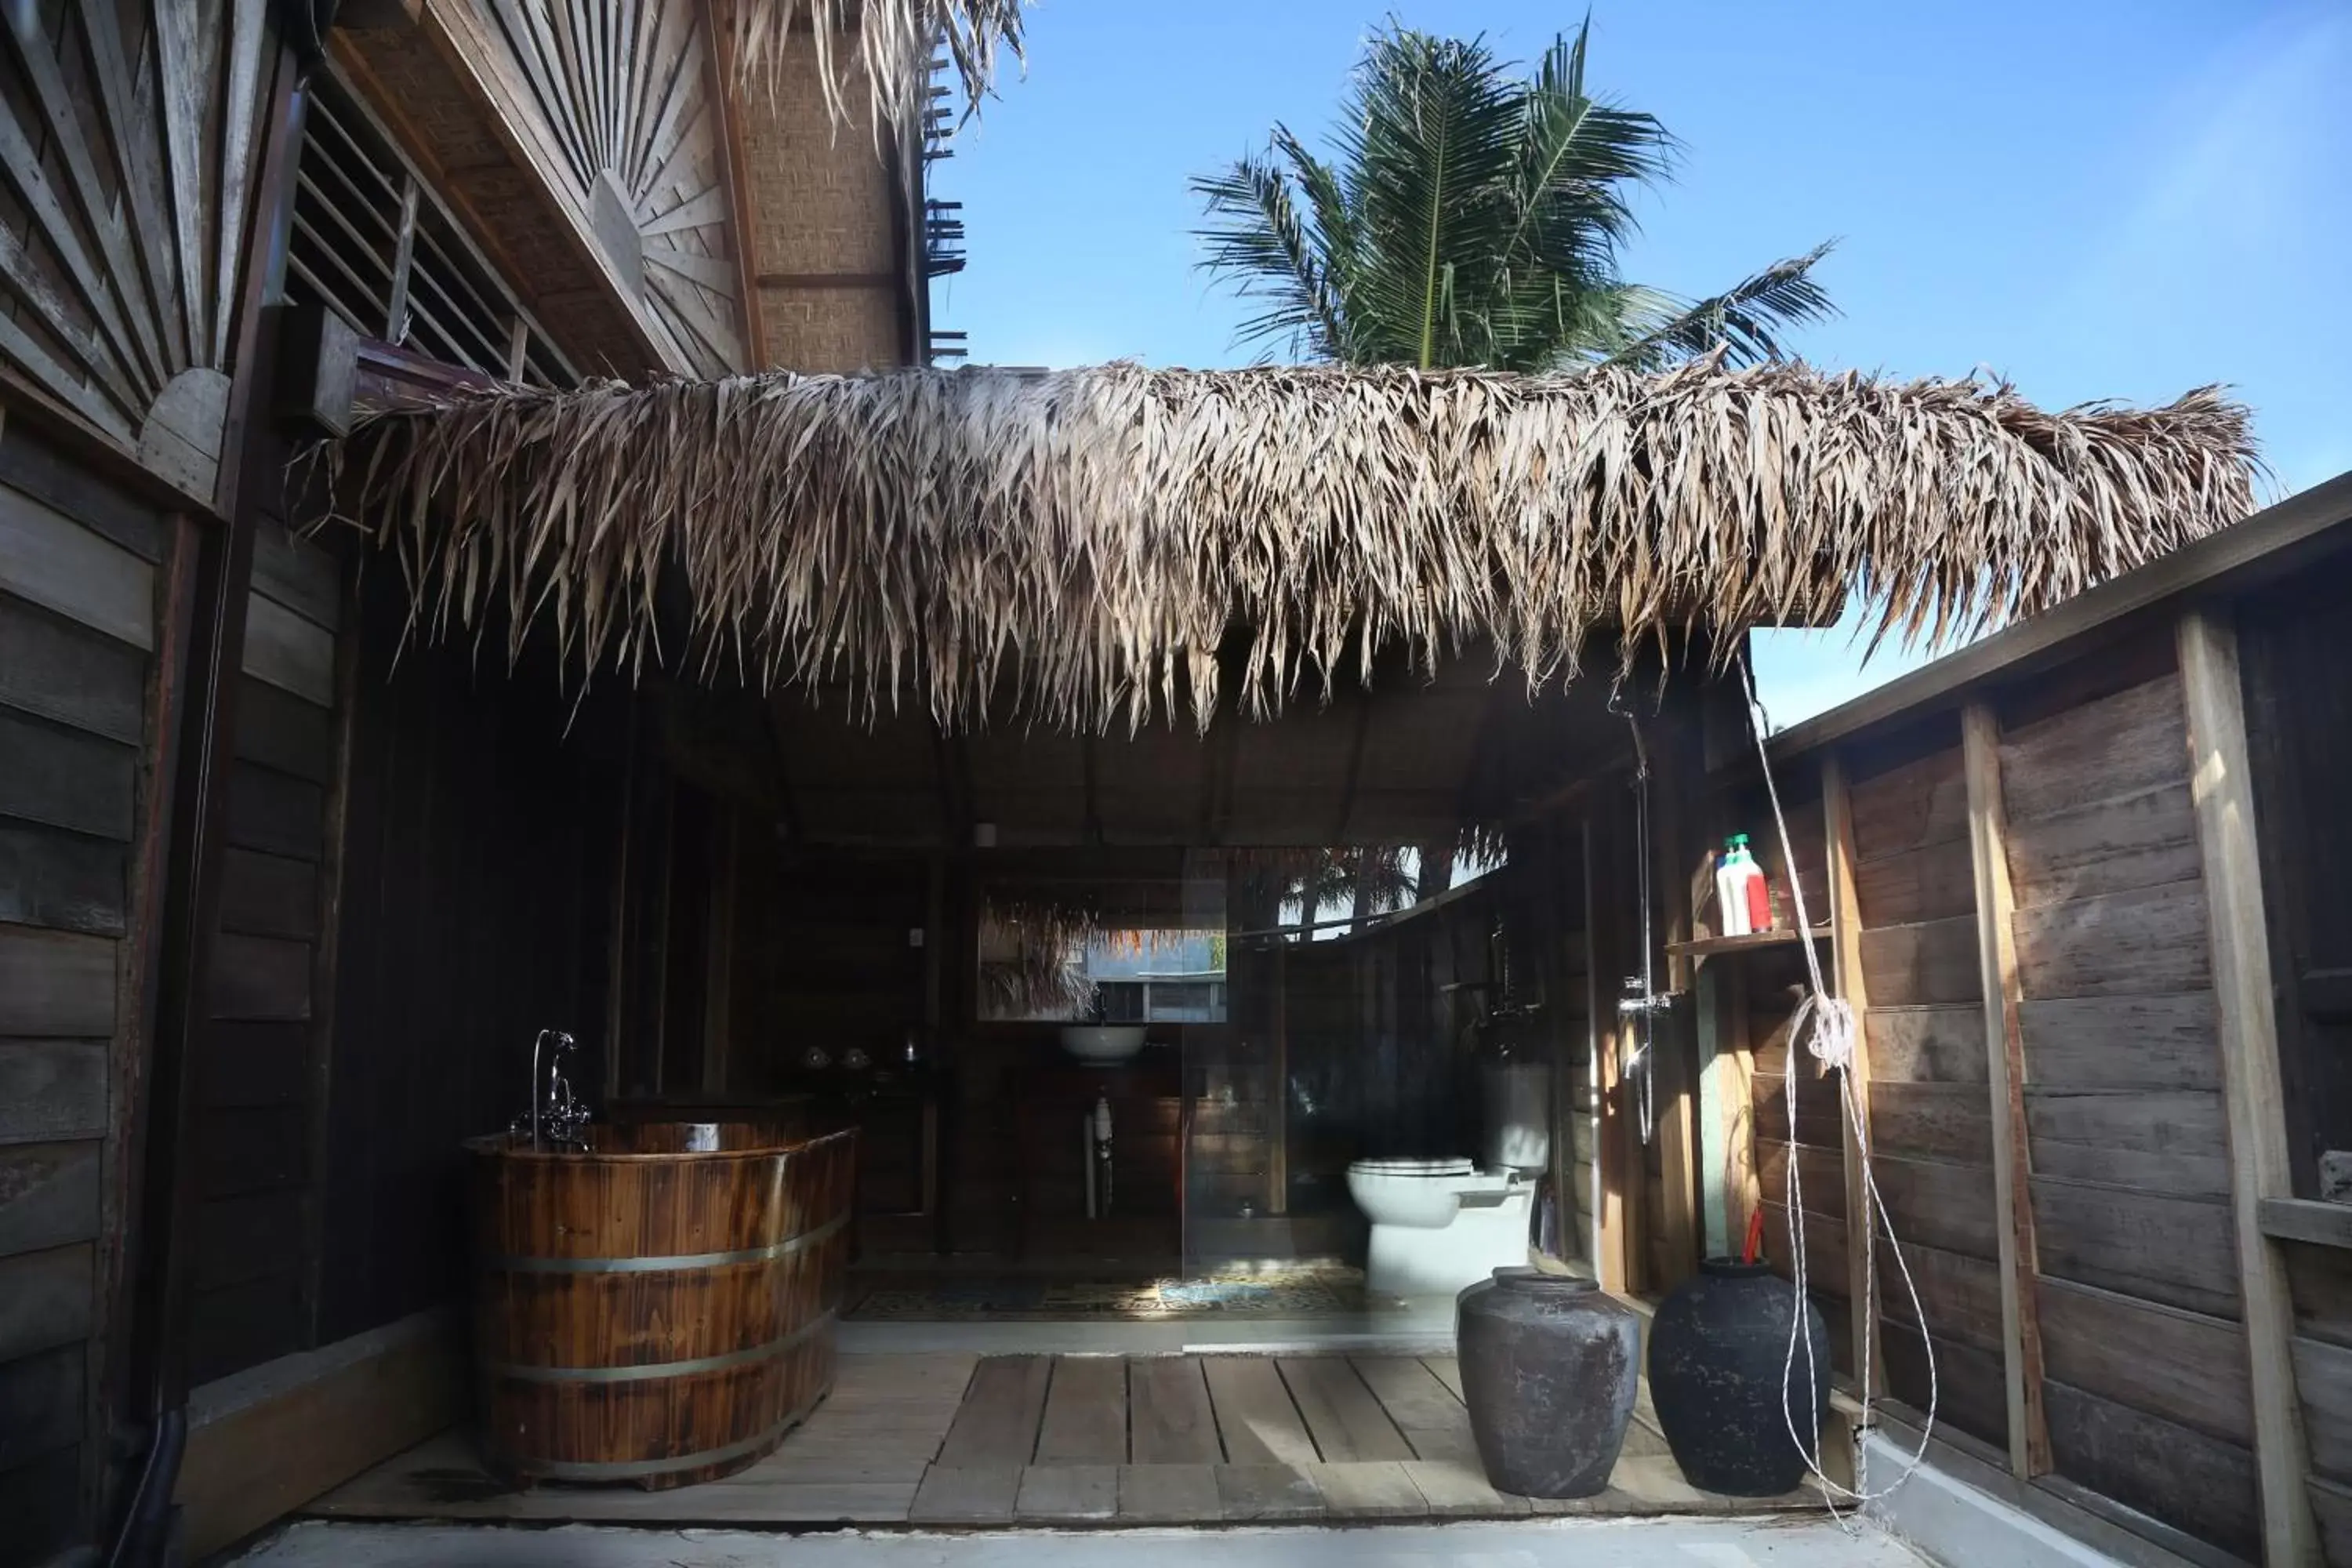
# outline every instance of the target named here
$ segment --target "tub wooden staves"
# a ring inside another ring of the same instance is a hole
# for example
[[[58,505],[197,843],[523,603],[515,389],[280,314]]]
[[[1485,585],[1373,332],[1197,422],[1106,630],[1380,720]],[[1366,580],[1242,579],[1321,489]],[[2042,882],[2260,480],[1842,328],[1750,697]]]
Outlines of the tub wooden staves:
[[[512,1481],[630,1482],[653,1490],[712,1479],[742,1468],[772,1451],[830,1390],[835,1363],[835,1327],[848,1258],[856,1130],[804,1140],[766,1121],[592,1126],[588,1152],[533,1152],[527,1136],[499,1135],[469,1142],[476,1259],[474,1317],[485,1460]]]

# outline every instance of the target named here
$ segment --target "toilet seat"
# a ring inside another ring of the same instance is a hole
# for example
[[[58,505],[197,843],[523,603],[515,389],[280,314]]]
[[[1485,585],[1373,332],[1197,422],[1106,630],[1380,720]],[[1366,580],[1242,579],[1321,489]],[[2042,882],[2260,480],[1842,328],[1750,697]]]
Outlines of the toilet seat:
[[[1420,1177],[1467,1176],[1475,1173],[1475,1163],[1466,1157],[1453,1159],[1363,1159],[1350,1163],[1349,1171],[1386,1176]]]

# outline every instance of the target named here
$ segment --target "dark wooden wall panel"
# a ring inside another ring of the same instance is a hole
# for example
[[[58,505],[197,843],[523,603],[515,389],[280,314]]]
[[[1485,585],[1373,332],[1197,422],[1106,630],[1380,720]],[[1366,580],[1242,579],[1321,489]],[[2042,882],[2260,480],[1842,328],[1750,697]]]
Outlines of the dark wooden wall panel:
[[[191,1376],[201,1383],[310,1345],[319,1246],[313,1147],[324,1112],[317,1083],[328,1014],[317,994],[334,852],[334,807],[340,743],[335,687],[336,637],[346,567],[315,542],[292,538],[273,516],[259,516],[241,679],[231,741],[228,816],[197,1067],[199,1100],[191,1177],[199,1185],[197,1289],[191,1307]],[[258,1232],[237,1223],[239,1215],[284,1213],[286,1223]]]
[[[352,621],[358,635],[344,874],[322,1171],[318,1339],[329,1342],[462,1296],[467,1268],[460,1141],[504,1127],[527,1106],[530,1050],[537,1029],[566,1028],[581,1040],[575,1083],[593,1099],[605,1047],[606,956],[620,818],[620,756],[629,698],[625,679],[604,674],[585,695],[562,690],[535,661],[515,675],[462,647],[413,647],[399,654],[404,608],[388,574],[372,574]]]
[[[0,1260],[0,1363],[84,1340],[90,1334],[94,1321],[95,1243],[84,1242],[18,1254]]]
[[[2218,1545],[2242,1552],[2255,1539],[2246,1352],[2240,1311],[2204,890],[2189,788],[2185,721],[2178,674],[2139,672],[2121,689],[2092,672],[2032,692],[2036,707],[2005,731],[2000,748],[2021,987],[2026,1108],[2051,1442],[2058,1472]]]
[[[12,419],[0,433],[0,1564],[34,1561],[87,1530],[105,1448],[89,1426],[107,1370],[104,1341],[112,1276],[101,1267],[101,1233],[125,1197],[107,1187],[109,1140],[118,1131],[118,1030],[137,1027],[121,1008],[136,890],[131,879],[142,779],[158,565],[166,535],[158,519],[61,455],[39,446]]]
[[[108,1042],[97,1039],[0,1039],[0,1143],[101,1137],[107,1128],[108,1095]]]
[[[0,591],[0,705],[131,746],[141,744],[143,735],[148,659],[141,649],[107,637],[13,595]]]
[[[2259,1512],[2253,1460],[2250,1450],[2052,1378],[2045,1383],[2045,1403],[2053,1452],[2063,1476],[2252,1561],[2260,1552]]]
[[[2005,1444],[2007,1432],[1998,1293],[1999,1220],[1992,1199],[1994,1124],[1989,1089],[1979,942],[1966,776],[1957,732],[1941,720],[1856,749],[1848,759],[1861,977],[1868,1005],[1862,1023],[1871,1074],[1870,1126],[1874,1176],[1912,1277],[1906,1289],[1893,1249],[1880,1246],[1879,1288],[1886,1374],[1893,1394],[1922,1409],[1931,1393],[1930,1353],[1941,1418],[1977,1437]]]
[[[125,932],[127,918],[127,866],[124,846],[108,841],[46,831],[38,827],[0,825],[0,921],[118,938]]]

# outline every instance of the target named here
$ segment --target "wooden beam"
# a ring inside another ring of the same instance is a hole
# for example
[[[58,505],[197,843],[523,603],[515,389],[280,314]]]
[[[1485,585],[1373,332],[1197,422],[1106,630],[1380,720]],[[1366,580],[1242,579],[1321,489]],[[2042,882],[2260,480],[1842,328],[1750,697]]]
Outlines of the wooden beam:
[[[2315,1561],[2319,1548],[2305,1483],[2308,1467],[2292,1355],[2294,1325],[2284,1257],[2260,1225],[2263,1202],[2293,1195],[2257,834],[2235,630],[2225,611],[2190,609],[2179,619],[2178,646],[2188,725],[2192,792],[2209,910],[2212,975],[2220,1038],[2239,1272],[2250,1366],[2265,1562],[2282,1564]]]
[[[2021,989],[2011,919],[2015,904],[2006,847],[2007,830],[1999,752],[1999,720],[1988,703],[1974,700],[1962,709],[1963,748],[1979,931],[1992,1140],[1998,1244],[2009,1458],[2012,1473],[2023,1480],[2050,1471],[2052,1461],[2043,1398],[2043,1370],[2037,1297],[2032,1281],[2039,1261],[2029,1184],[2030,1153],[2023,1089],[2026,1068],[2021,1026]]]
[[[719,172],[730,215],[729,235],[740,277],[739,303],[745,350],[745,368],[755,371],[769,364],[752,238],[758,230],[741,107],[735,85],[740,79],[733,58],[733,30],[721,23],[715,0],[701,0],[699,21],[710,44],[706,53],[710,69],[706,89],[719,118],[719,143],[724,153]]]
[[[1848,1246],[1849,1295],[1853,1319],[1854,1378],[1865,1399],[1885,1384],[1878,1303],[1870,1261],[1877,1218],[1870,1205],[1864,1155],[1857,1143],[1853,1118],[1869,1125],[1869,1078],[1864,1020],[1868,1006],[1867,985],[1862,960],[1854,840],[1848,785],[1842,757],[1832,751],[1822,763],[1827,871],[1832,909],[1832,945],[1835,991],[1852,1006],[1857,1026],[1846,1088],[1853,1101],[1851,1111],[1842,1110]],[[1797,1040],[1790,1040],[1788,1094],[1795,1098],[1794,1076],[1800,1069]]]
[[[2266,1236],[2342,1249],[2352,1249],[2352,1205],[2339,1202],[2285,1197],[2262,1199],[2257,1209],[2262,1232]]]

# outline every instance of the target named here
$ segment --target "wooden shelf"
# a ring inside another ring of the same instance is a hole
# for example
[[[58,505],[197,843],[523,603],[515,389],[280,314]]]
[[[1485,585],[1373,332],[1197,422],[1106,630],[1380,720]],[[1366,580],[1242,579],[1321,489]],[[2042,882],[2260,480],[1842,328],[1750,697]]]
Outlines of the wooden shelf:
[[[1792,929],[1734,936],[1712,937],[1666,944],[1669,954],[1702,959],[1713,955],[1743,952],[1748,951],[1793,945],[1802,940],[1805,934]],[[1832,933],[1828,926],[1816,926],[1809,932],[1812,941],[1828,941]]]

